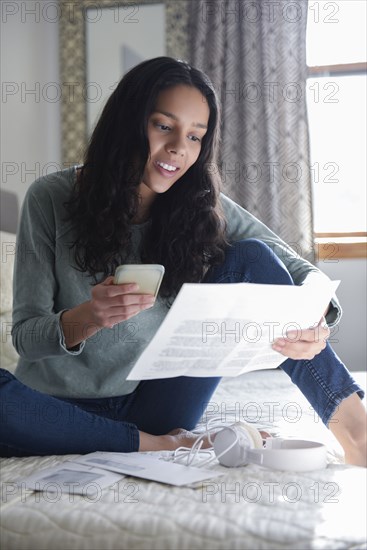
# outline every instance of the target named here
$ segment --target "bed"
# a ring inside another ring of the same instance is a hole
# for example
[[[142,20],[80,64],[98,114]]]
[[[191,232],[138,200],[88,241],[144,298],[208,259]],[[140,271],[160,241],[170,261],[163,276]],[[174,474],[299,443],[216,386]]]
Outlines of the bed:
[[[366,549],[366,469],[345,465],[341,449],[332,434],[324,427],[298,389],[283,371],[277,370],[259,371],[222,381],[203,415],[202,424],[215,416],[227,424],[237,420],[245,420],[276,435],[310,439],[325,442],[328,450],[328,465],[326,469],[303,473],[266,469],[254,464],[232,469],[213,464],[213,468],[224,472],[222,477],[207,481],[195,488],[171,486],[125,476],[117,483],[93,496],[32,492],[17,482],[36,471],[73,459],[75,455],[1,459],[1,520],[0,543],[2,550],[36,549],[40,550],[93,549],[272,549]],[[16,361],[16,355],[9,340],[8,329],[11,318],[9,299],[10,288],[3,279],[1,321],[2,332],[1,343],[2,367],[13,371]],[[11,278],[10,254],[7,262],[3,263],[2,278]],[[9,252],[14,238],[9,234],[1,234]],[[353,373],[360,384],[366,388],[366,373]]]

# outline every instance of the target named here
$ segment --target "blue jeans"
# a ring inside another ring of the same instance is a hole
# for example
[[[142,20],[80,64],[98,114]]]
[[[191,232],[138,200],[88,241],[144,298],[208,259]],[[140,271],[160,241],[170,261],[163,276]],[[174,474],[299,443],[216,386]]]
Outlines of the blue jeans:
[[[179,427],[191,430],[196,426],[221,378],[178,377],[167,379],[141,381],[135,391],[126,396],[96,399],[69,399],[53,397],[28,388],[7,371],[0,369],[1,420],[0,435],[0,456],[20,456],[62,454],[82,454],[99,450],[104,451],[126,452],[137,451],[139,446],[139,430],[155,435],[161,435]],[[357,391],[361,398],[365,395],[328,343],[326,348],[311,360],[285,360],[280,366],[299,388],[326,425],[342,400]],[[294,284],[284,265],[266,244],[254,239],[245,239],[228,248],[224,262],[220,265],[210,269],[204,279],[205,283],[223,283],[246,282],[262,284]]]

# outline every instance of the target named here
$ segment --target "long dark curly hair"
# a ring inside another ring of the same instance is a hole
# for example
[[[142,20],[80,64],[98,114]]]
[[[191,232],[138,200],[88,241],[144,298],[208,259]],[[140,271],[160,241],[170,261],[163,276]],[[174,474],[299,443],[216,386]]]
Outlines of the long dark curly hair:
[[[223,260],[226,243],[225,236],[225,223],[219,207],[220,178],[217,168],[217,153],[219,144],[220,108],[216,93],[208,77],[201,71],[192,67],[186,62],[168,57],[158,57],[138,64],[124,76],[108,100],[94,130],[85,154],[83,167],[76,181],[72,198],[66,205],[76,231],[76,238],[74,243],[76,263],[79,269],[92,275],[95,283],[114,273],[115,268],[128,257],[131,250],[131,225],[138,208],[138,190],[150,152],[147,131],[148,118],[154,110],[158,95],[162,90],[180,85],[186,85],[197,88],[207,100],[210,111],[207,131],[203,139],[200,155],[196,161],[178,181],[166,192],[157,195],[151,210],[151,226],[142,245],[141,259],[145,263],[159,263],[164,265],[166,271],[161,290],[162,296],[171,296],[176,294],[184,282],[200,282],[207,268]]]

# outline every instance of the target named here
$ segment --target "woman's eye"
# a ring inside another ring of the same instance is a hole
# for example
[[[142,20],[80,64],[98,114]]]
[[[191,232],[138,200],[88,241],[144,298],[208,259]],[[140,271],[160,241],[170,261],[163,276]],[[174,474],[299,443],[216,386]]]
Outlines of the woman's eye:
[[[163,124],[157,123],[155,123],[155,126],[161,130],[163,131],[167,131],[171,130],[171,127],[168,126]],[[200,142],[202,141],[201,138],[197,137],[198,136],[191,135],[190,138],[190,140],[196,142]]]

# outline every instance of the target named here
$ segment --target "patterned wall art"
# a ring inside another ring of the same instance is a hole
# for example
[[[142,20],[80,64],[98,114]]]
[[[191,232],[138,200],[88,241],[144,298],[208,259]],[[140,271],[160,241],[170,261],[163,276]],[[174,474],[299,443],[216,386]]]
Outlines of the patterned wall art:
[[[122,33],[125,24],[136,24],[136,33],[139,33],[139,10],[142,6],[163,4],[165,8],[165,26],[166,48],[165,55],[187,60],[188,50],[188,11],[190,0],[141,0],[137,1],[125,0],[114,1],[108,0],[80,0],[76,2],[68,0],[60,0],[60,81],[67,93],[62,94],[61,115],[62,149],[62,162],[64,167],[82,162],[84,151],[87,144],[88,129],[87,124],[87,110],[88,92],[87,69],[86,24],[96,24],[108,13],[110,18],[113,11],[114,23],[121,24]],[[124,56],[131,61],[136,54],[126,46]],[[108,64],[108,51],[106,47],[105,58]],[[101,49],[105,48],[105,44],[101,43]],[[138,63],[140,56],[135,56]],[[142,35],[141,40],[147,39]],[[116,75],[117,81],[120,75]]]

